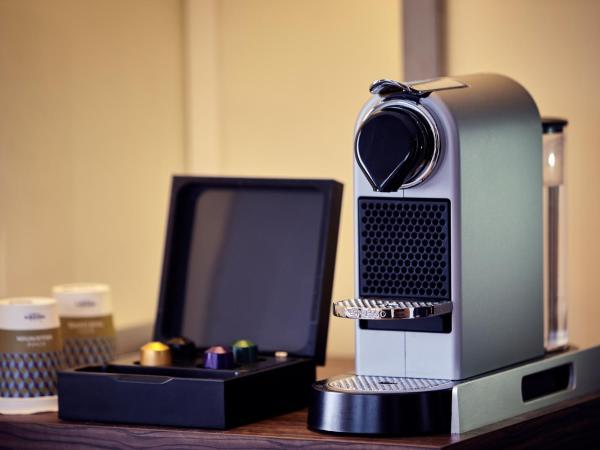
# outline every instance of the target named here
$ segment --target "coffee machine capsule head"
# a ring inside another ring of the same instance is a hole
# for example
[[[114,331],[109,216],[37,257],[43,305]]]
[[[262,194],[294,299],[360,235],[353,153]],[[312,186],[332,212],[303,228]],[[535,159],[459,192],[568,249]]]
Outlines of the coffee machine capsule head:
[[[362,124],[355,138],[355,146],[356,158],[360,168],[375,191],[384,192],[393,192],[404,186],[413,185],[424,180],[430,173],[439,152],[437,136],[435,125],[418,108],[407,105],[387,106],[369,116]]]

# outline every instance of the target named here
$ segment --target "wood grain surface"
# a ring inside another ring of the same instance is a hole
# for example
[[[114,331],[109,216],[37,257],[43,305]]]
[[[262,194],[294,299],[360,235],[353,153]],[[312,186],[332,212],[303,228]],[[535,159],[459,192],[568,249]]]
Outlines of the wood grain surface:
[[[460,435],[450,435],[386,438],[371,438],[315,433],[306,428],[306,409],[226,431],[216,431],[149,426],[65,422],[58,419],[56,413],[46,413],[18,416],[0,416],[0,448],[49,449],[74,449],[79,448],[102,449],[114,448],[131,449],[145,448],[158,449],[221,449],[228,448],[273,449],[303,448],[310,449],[437,449],[554,448],[600,448],[600,394],[571,401]],[[319,371],[319,378],[350,370],[352,362],[348,360],[330,362],[327,367]]]

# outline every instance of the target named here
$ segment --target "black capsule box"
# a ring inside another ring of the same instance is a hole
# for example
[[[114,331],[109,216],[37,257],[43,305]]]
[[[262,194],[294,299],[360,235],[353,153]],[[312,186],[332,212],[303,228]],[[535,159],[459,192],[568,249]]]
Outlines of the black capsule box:
[[[189,177],[175,177],[173,181],[159,302],[153,339],[165,341],[174,336],[190,337],[199,347],[198,358],[189,364],[169,367],[142,367],[134,360],[67,370],[59,373],[59,418],[64,419],[226,429],[307,406],[311,384],[315,381],[315,366],[324,362],[342,193],[342,185],[332,180],[304,180]],[[240,364],[229,371],[202,368],[202,350],[215,345],[228,345],[238,339],[249,339],[259,346],[259,361],[249,364]],[[287,358],[275,358],[275,351],[287,352]]]

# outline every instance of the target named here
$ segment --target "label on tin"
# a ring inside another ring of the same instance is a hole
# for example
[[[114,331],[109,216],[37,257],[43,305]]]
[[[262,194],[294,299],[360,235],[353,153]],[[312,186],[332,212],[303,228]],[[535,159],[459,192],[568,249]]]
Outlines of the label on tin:
[[[59,327],[45,330],[0,330],[0,353],[37,353],[59,351],[62,349],[62,341]]]
[[[66,339],[98,337],[105,337],[114,336],[115,333],[113,324],[112,315],[105,315],[107,316],[76,318],[66,318],[62,317],[60,320],[62,332],[62,336]]]

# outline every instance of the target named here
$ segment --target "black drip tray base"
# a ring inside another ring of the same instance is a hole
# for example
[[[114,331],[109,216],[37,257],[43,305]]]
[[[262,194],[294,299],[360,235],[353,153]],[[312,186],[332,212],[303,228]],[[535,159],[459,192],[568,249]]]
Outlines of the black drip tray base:
[[[313,385],[308,418],[308,427],[316,431],[350,434],[385,435],[416,435],[450,433],[452,387],[453,383],[446,380],[423,380],[434,382],[427,386],[411,386],[407,384],[399,385],[395,382],[401,378],[366,376],[360,376],[349,374],[320,381]]]
[[[470,378],[458,381],[380,376],[346,374],[317,382],[313,386],[308,417],[309,428],[318,431],[351,434],[382,435],[409,435],[451,433],[462,433],[565,401],[600,391],[600,345],[584,350],[572,349],[564,352],[548,354],[536,360],[532,360]]]

